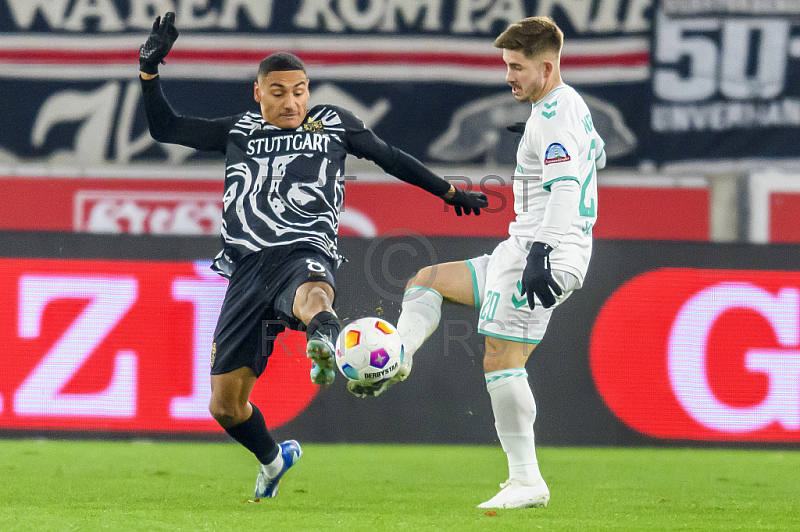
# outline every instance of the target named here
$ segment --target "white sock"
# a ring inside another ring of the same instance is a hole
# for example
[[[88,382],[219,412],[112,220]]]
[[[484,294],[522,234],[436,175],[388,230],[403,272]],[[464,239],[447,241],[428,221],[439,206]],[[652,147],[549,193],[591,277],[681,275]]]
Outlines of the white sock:
[[[509,467],[509,479],[528,485],[535,484],[542,479],[535,451],[533,426],[536,415],[535,401],[527,378],[528,376],[524,368],[515,368],[486,373],[485,377],[495,419],[495,427],[503,449],[507,455]]]
[[[437,327],[441,316],[442,296],[433,289],[421,286],[413,286],[405,292],[400,316],[397,325],[398,332],[403,340],[404,352],[405,356],[412,356]]]
[[[275,459],[268,464],[262,464],[262,469],[269,478],[274,478],[279,474],[282,469],[284,465],[284,461],[280,447],[279,446],[279,451]]]

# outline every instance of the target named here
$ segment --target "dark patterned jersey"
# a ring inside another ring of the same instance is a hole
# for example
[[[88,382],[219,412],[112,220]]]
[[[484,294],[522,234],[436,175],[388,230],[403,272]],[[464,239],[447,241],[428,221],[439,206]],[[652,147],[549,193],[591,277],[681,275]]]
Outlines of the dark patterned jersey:
[[[257,113],[245,112],[229,131],[227,148],[222,233],[226,245],[244,253],[279,245],[305,243],[320,249],[333,258],[337,256],[336,236],[338,231],[339,214],[344,197],[344,164],[348,151],[345,138],[350,134],[365,129],[362,123],[350,113],[338,108],[321,105],[311,109],[301,127],[294,130],[280,129],[266,122]]]
[[[224,248],[215,262],[215,269],[228,276],[238,257],[270,247],[297,244],[312,246],[334,259],[338,259],[337,238],[340,211],[344,198],[345,159],[348,153],[372,160],[388,173],[440,196],[449,189],[449,184],[431,172],[413,157],[385,143],[349,111],[330,105],[318,105],[309,110],[301,126],[295,129],[281,129],[265,121],[259,113],[247,112],[234,116],[211,120],[177,115],[168,104],[156,79],[142,82],[149,127],[155,140],[175,143],[199,149],[220,151],[226,155],[225,183],[222,229]]]

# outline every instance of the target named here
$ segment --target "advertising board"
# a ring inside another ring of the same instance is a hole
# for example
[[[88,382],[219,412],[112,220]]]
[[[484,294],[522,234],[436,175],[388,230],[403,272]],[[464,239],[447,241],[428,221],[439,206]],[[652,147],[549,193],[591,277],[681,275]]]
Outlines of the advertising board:
[[[800,274],[796,268],[800,255],[795,246],[615,241],[597,241],[586,285],[556,311],[547,333],[526,365],[537,402],[536,440],[551,445],[789,445],[800,440]],[[0,380],[0,429],[6,434],[52,433],[220,437],[222,432],[206,412],[211,337],[226,283],[205,268],[219,241],[213,237],[194,238],[27,233],[0,233],[0,296],[7,318],[0,327],[4,340],[4,371]],[[476,309],[446,305],[440,325],[416,356],[412,377],[375,400],[358,399],[347,393],[341,374],[331,387],[319,389],[310,383],[302,333],[279,336],[278,347],[252,396],[278,437],[296,437],[305,441],[493,443],[493,419],[483,377],[481,336],[476,333]],[[341,249],[350,260],[338,272],[337,312],[346,322],[362,316],[380,316],[396,322],[405,280],[423,265],[477,256],[491,251],[499,239],[436,237],[398,231],[371,239],[343,237]]]

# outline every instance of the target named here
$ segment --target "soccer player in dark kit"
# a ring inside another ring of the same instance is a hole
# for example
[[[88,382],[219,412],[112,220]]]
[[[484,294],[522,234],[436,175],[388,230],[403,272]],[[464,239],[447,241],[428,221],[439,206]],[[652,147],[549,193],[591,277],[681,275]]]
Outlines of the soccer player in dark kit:
[[[309,84],[304,63],[291,53],[276,53],[261,61],[253,94],[261,110],[217,119],[205,119],[175,114],[162,92],[157,70],[178,36],[173,12],[156,19],[150,36],[140,49],[140,76],[150,134],[158,141],[225,153],[226,159],[222,230],[223,247],[212,268],[230,280],[214,335],[212,350],[210,413],[230,436],[252,452],[261,464],[254,497],[275,497],[281,477],[303,454],[295,440],[277,444],[267,430],[262,413],[248,401],[257,378],[265,371],[275,336],[286,328],[307,331],[307,354],[312,360],[311,380],[317,385],[330,384],[334,377],[334,349],[341,325],[332,307],[335,295],[334,271],[340,258],[337,249],[338,220],[344,192],[344,164],[347,153],[371,160],[388,173],[444,199],[459,214],[478,214],[487,204],[486,195],[455,188],[407,154],[383,142],[352,113],[333,105],[318,105],[307,111]]]

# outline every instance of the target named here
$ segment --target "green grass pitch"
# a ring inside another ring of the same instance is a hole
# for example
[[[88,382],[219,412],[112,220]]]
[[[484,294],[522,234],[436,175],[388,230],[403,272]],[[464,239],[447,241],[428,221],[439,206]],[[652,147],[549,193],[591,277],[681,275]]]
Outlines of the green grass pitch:
[[[494,495],[507,473],[504,453],[498,447],[442,446],[304,445],[304,457],[285,477],[277,499],[251,502],[256,470],[255,460],[239,445],[219,443],[184,443],[0,440],[0,530],[236,530],[240,531],[399,530],[549,530],[554,531],[633,530],[637,531],[712,530],[800,530],[800,451],[585,448],[539,448],[540,465],[551,489],[551,503],[547,509],[499,510],[491,517],[475,505]]]

